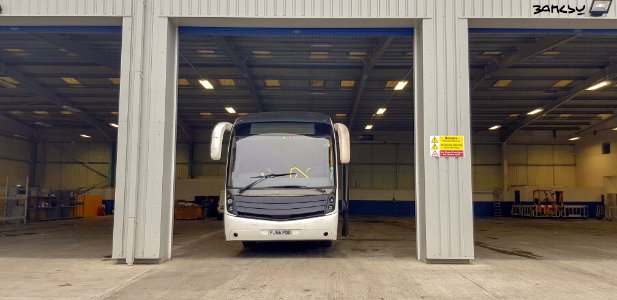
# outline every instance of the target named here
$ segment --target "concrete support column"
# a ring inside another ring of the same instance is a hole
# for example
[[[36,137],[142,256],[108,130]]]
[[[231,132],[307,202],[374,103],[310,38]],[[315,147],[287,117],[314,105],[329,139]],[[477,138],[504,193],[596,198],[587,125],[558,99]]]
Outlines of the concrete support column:
[[[468,44],[468,27],[467,20],[458,18],[464,2],[452,0],[436,0],[430,3],[434,18],[421,20],[414,34],[415,128],[416,167],[417,253],[418,259],[428,262],[467,262],[474,257],[472,193],[470,114]],[[431,135],[463,135],[465,139],[465,158],[432,158],[429,151],[429,139]]]
[[[127,264],[131,264],[135,261],[161,262],[171,258],[173,202],[175,169],[177,97],[177,66],[178,40],[177,27],[167,18],[155,16],[154,13],[160,10],[161,1],[146,0],[133,2],[133,16],[124,18],[122,38],[123,50],[122,50],[118,140],[113,248],[113,259],[126,259]]]

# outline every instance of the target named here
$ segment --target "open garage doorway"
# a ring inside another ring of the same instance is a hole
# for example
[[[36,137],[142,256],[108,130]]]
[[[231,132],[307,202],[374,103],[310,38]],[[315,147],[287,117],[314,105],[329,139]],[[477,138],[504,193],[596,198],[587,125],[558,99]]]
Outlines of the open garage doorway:
[[[603,221],[611,218],[614,202],[615,155],[611,151],[617,141],[616,120],[617,100],[615,57],[617,53],[617,33],[613,30],[543,30],[510,29],[470,29],[470,73],[472,124],[474,135],[473,171],[474,181],[474,211],[476,218],[476,244],[479,255],[493,256],[497,252],[531,258],[574,259],[584,253],[588,258],[599,259],[608,257],[604,251],[608,245],[614,247],[616,240],[607,240],[605,236],[614,236],[617,230],[613,223]]]
[[[0,231],[2,236],[1,253],[18,257],[38,257],[46,255],[56,257],[83,257],[100,259],[111,254],[112,216],[114,208],[115,160],[118,119],[118,107],[121,37],[121,27],[64,27],[15,26],[0,28],[0,159]],[[71,243],[58,241],[70,239]]]
[[[391,253],[398,257],[414,257],[415,215],[413,163],[413,30],[407,29],[272,29],[180,27],[178,91],[178,132],[176,186],[176,211],[203,208],[205,221],[175,221],[175,257],[199,255],[256,255],[251,250],[243,251],[240,242],[226,243],[223,222],[216,220],[217,211],[211,207],[219,200],[225,185],[227,147],[223,147],[223,158],[219,161],[210,160],[210,139],[214,126],[220,122],[230,122],[253,113],[302,111],[322,114],[349,128],[351,139],[351,162],[349,166],[349,237],[341,237],[343,203],[339,203],[340,219],[338,239],[327,253],[347,252],[358,255],[372,255],[376,253]],[[195,242],[184,238],[186,232],[204,232],[206,252],[182,251]],[[310,247],[305,254],[323,253],[320,248]],[[267,246],[266,251],[279,251]]]

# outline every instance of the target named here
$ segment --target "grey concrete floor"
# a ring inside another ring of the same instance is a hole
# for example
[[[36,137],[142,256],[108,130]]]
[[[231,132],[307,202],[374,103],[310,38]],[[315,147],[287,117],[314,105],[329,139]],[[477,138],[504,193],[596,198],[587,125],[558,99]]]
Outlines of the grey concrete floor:
[[[194,221],[175,221],[174,259],[164,264],[125,266],[108,258],[111,253],[112,218],[108,217],[16,225],[0,225],[0,298],[13,299],[55,298],[60,299],[380,299],[450,298],[457,299],[523,298],[534,299],[617,299],[617,222],[590,220],[574,220],[480,219],[475,221],[476,259],[469,265],[428,265],[415,260],[414,220],[405,218],[353,218],[350,238],[335,242],[331,249],[326,249],[307,244],[274,244],[246,251],[239,243],[225,243],[222,231],[222,222],[214,220]]]

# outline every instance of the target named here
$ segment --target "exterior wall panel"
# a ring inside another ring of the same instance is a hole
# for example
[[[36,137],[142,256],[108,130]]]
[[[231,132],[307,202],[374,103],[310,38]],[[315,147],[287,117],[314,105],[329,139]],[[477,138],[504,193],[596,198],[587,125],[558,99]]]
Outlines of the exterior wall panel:
[[[3,9],[2,15],[15,16],[131,16],[133,0],[27,0],[0,0],[0,5]]]
[[[183,16],[234,17],[277,18],[419,18],[428,17],[428,12],[426,1],[401,0],[273,0],[161,0],[161,15],[177,17]]]

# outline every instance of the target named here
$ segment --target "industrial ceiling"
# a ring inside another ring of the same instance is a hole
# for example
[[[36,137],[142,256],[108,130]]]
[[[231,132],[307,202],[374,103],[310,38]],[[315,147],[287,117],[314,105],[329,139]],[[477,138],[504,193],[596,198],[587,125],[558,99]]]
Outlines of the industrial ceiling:
[[[335,121],[350,124],[353,132],[366,132],[370,123],[373,131],[413,131],[413,40],[412,36],[242,35],[212,35],[186,34],[180,36],[179,73],[179,123],[186,133],[196,129],[210,129],[216,122],[233,120],[239,114],[263,111],[309,110],[329,114]],[[571,33],[540,34],[475,30],[470,33],[470,76],[472,129],[475,133],[484,132],[494,125],[503,126],[495,131],[503,140],[518,130],[560,130],[576,132],[613,115],[617,109],[617,80],[592,92],[585,90],[594,84],[617,75],[617,34]],[[0,32],[0,114],[41,131],[78,129],[96,139],[103,137],[103,132],[110,132],[110,123],[117,123],[121,36],[119,32],[28,33]],[[207,79],[214,88],[205,90],[199,79]],[[394,90],[399,81],[409,81],[403,90]],[[533,115],[526,114],[537,108],[544,108],[543,112]],[[377,109],[388,108],[384,115],[376,115]],[[231,115],[224,107],[231,107],[237,112]]]

